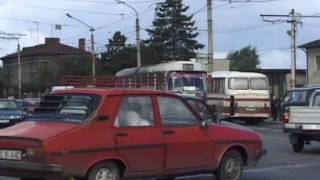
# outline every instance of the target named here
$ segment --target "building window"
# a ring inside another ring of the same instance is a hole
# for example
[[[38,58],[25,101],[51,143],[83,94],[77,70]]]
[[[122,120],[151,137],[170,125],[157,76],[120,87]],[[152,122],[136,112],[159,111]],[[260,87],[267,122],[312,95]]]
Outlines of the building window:
[[[316,70],[320,70],[320,56],[316,56]]]

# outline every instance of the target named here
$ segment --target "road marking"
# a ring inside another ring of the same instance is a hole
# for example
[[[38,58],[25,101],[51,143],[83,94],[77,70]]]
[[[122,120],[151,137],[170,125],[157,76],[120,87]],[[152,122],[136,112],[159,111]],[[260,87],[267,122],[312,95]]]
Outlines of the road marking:
[[[263,139],[264,140],[274,140],[276,141],[271,143],[278,143],[280,141],[284,141],[289,143],[289,138],[283,138],[279,137],[275,138],[269,137],[264,136]]]
[[[245,173],[250,173],[254,172],[252,173],[258,172],[271,171],[283,169],[300,168],[310,167],[320,165],[320,162],[314,162],[312,163],[301,164],[291,165],[286,165],[270,167],[263,168],[251,169],[244,170]]]

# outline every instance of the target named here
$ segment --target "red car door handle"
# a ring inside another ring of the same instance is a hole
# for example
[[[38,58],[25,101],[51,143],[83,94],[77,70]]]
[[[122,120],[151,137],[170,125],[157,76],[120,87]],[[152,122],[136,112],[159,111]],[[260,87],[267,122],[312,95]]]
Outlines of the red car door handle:
[[[129,135],[126,133],[115,133],[115,136],[118,137],[127,137]]]
[[[175,134],[175,131],[171,130],[165,130],[164,132],[163,130],[163,135],[171,135]]]

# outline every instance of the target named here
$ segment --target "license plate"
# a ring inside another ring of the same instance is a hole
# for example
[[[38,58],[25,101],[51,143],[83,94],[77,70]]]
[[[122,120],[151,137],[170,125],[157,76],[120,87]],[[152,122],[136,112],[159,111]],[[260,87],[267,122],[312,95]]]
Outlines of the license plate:
[[[9,123],[11,121],[9,120],[0,120],[0,124],[3,123]]]
[[[11,160],[21,160],[22,158],[22,152],[18,150],[0,150],[0,159]]]
[[[256,111],[256,108],[246,108],[246,111]]]
[[[320,130],[320,125],[310,124],[304,124],[303,126],[302,124],[302,129],[307,130]]]

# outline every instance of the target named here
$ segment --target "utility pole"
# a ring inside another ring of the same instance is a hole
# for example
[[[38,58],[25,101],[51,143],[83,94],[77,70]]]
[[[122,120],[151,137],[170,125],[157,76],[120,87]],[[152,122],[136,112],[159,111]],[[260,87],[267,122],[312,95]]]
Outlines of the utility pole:
[[[290,18],[289,23],[291,23],[291,30],[289,34],[291,38],[291,88],[295,88],[296,84],[296,53],[297,49],[296,42],[297,24],[297,17],[295,15],[295,11],[293,8],[292,11],[290,13],[291,17]]]
[[[22,97],[22,81],[21,64],[21,55],[20,44],[19,40],[21,37],[22,36],[26,36],[23,34],[8,33],[0,32],[0,39],[11,40],[17,40],[17,58],[18,80],[18,96],[20,100]]]
[[[95,45],[94,38],[94,32],[95,30],[93,26],[91,26],[85,22],[77,18],[72,16],[68,13],[66,13],[66,16],[88,27],[90,31],[91,35],[91,50],[92,66],[92,70],[93,82],[95,85],[96,81],[96,77],[95,79],[96,73],[95,56],[95,52],[94,43]]]
[[[39,22],[37,21],[32,21],[36,24],[37,36],[37,44],[39,44]]]
[[[208,72],[213,72],[213,68],[214,54],[214,46],[213,29],[213,10],[213,0],[207,0],[207,9],[208,27]]]
[[[136,15],[136,26],[135,24],[136,28],[136,38],[137,54],[137,67],[140,67],[141,65],[141,54],[140,37],[140,30],[139,15],[138,10],[129,4],[122,0],[115,0],[117,3],[122,4],[126,6],[134,11]]]
[[[92,75],[94,78],[94,82],[95,80],[96,73],[95,62],[95,50],[94,43],[95,45],[94,36],[94,29],[92,28],[90,28],[91,36],[91,50],[92,66]]]
[[[22,97],[22,85],[21,78],[22,80],[21,75],[21,54],[20,47],[19,38],[18,40],[17,48],[18,54],[17,53],[18,68],[18,83],[19,99],[23,98]]]
[[[297,29],[297,25],[302,23],[300,19],[303,18],[320,18],[320,16],[304,16],[298,13],[297,14],[293,8],[290,13],[288,15],[268,14],[263,14],[259,15],[263,18],[263,21],[273,23],[279,22],[283,22],[290,23],[291,25],[291,29],[292,30],[288,31],[288,34],[291,38],[291,79],[290,77],[291,85],[291,89],[295,88],[296,84],[296,61],[297,57],[296,53],[297,49],[296,43]],[[267,18],[278,18],[276,19],[265,19]]]

